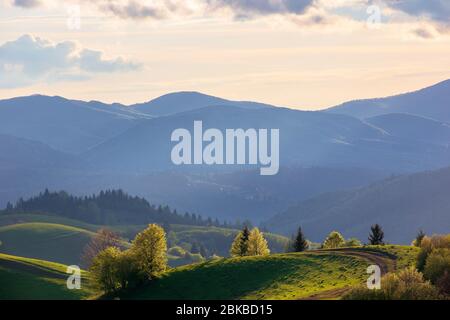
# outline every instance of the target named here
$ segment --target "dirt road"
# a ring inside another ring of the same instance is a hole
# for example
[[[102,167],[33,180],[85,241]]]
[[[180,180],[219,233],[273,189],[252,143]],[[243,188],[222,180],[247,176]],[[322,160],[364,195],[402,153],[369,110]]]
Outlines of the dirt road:
[[[363,250],[359,249],[344,248],[342,249],[337,249],[317,250],[312,253],[319,254],[326,254],[333,253],[341,255],[357,257],[365,260],[368,262],[368,266],[371,265],[378,265],[381,270],[382,276],[389,272],[396,270],[396,257],[389,254],[376,251]],[[329,300],[338,299],[341,297],[351,289],[351,287],[340,288],[321,292],[312,295],[301,300]]]

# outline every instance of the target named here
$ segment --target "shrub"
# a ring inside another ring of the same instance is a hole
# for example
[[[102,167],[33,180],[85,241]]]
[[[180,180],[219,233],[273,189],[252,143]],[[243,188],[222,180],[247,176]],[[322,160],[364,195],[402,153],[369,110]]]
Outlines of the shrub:
[[[419,253],[417,260],[417,269],[422,272],[424,270],[428,256],[433,250],[433,249],[444,248],[450,249],[450,235],[434,235],[431,237],[426,236],[422,239],[421,244],[421,250]]]
[[[117,266],[116,273],[117,280],[120,286],[119,289],[124,290],[137,287],[145,281],[145,274],[139,269],[136,257],[130,250],[121,252],[121,253],[117,258]]]
[[[118,248],[114,247],[109,247],[100,252],[92,261],[91,266],[89,270],[92,278],[94,282],[99,288],[107,293],[112,293],[118,291],[120,288],[120,281],[118,277],[118,268],[119,270],[118,260],[121,252]]]
[[[138,267],[135,257],[130,250],[122,251],[115,247],[109,247],[98,254],[93,260],[90,269],[91,276],[97,286],[106,293],[109,294],[114,293],[121,290],[125,290],[129,288],[134,288],[144,281],[144,275]]]
[[[440,292],[445,295],[450,296],[450,271],[448,271],[446,270],[442,276],[437,280],[436,285]]]
[[[360,240],[356,238],[351,238],[347,240],[345,244],[345,247],[358,247],[362,245]]]
[[[178,257],[182,257],[186,254],[186,250],[179,246],[174,246],[168,250],[168,254]]]
[[[383,277],[381,281],[381,290],[370,290],[362,286],[352,289],[348,294],[344,296],[344,299],[349,300],[435,300],[440,298],[438,290],[429,282],[424,279],[421,273],[413,268],[408,268],[396,273],[390,273]]]
[[[450,293],[446,289],[448,276],[450,272],[450,249],[444,248],[439,248],[437,249],[433,249],[426,260],[426,263],[424,269],[424,274],[425,278],[429,280],[434,284],[438,285],[440,282],[441,291],[446,294]]]

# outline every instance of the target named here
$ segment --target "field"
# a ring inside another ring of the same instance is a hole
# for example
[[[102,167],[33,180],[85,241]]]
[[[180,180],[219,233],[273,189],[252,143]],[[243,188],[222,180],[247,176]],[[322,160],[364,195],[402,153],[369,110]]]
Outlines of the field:
[[[416,247],[392,245],[310,251],[303,253],[281,253],[263,257],[227,258],[217,258],[206,261],[200,255],[189,253],[192,243],[202,244],[211,252],[226,255],[237,230],[212,227],[197,227],[171,224],[168,239],[172,248],[169,252],[169,263],[173,268],[148,286],[122,296],[122,299],[338,299],[353,285],[363,283],[368,277],[366,270],[370,264],[379,264],[384,273],[414,265],[418,251]],[[83,248],[100,226],[92,225],[73,220],[51,216],[25,214],[10,216],[6,215],[0,216],[0,281],[2,285],[0,289],[0,299],[84,299],[100,294],[88,286],[80,291],[70,291],[65,287],[66,273],[66,265],[80,265],[80,259]],[[282,251],[286,245],[287,238],[271,234],[265,234],[273,251]],[[125,239],[129,239],[146,226],[120,226],[111,228],[122,235]],[[85,281],[89,279],[88,273],[84,272]]]
[[[410,257],[408,248],[395,246],[383,252],[373,253],[372,249],[350,249],[308,252],[304,253],[278,254],[265,257],[254,257],[222,259],[207,262],[200,264],[182,267],[170,271],[147,287],[122,297],[124,299],[199,299],[204,300],[219,299],[297,299],[308,298],[335,299],[340,297],[350,286],[363,283],[368,277],[366,270],[370,264],[379,263],[384,271],[391,271],[396,268],[396,261],[400,258],[403,262]]]
[[[254,257],[219,259],[172,269],[147,286],[121,296],[122,299],[198,299],[203,300],[212,299],[338,299],[353,285],[363,283],[367,278],[366,269],[369,264],[378,263],[384,272],[396,269],[399,265],[413,265],[416,250],[406,246],[387,246],[385,247],[354,248],[322,251],[311,251],[304,253],[276,254],[264,257]],[[0,278],[2,285],[0,289],[0,299],[87,299],[100,295],[89,284],[89,274],[83,271],[83,290],[68,290],[65,285],[67,277],[65,265],[46,261],[0,254]]]
[[[95,295],[95,291],[90,286],[87,272],[82,272],[82,286],[81,290],[69,290],[66,286],[66,280],[68,276],[65,265],[50,262],[36,259],[24,258],[12,256],[4,254],[0,254],[0,299],[4,300],[25,299],[68,300],[67,299],[73,300],[86,299]]]
[[[96,230],[106,227],[118,233],[127,241],[134,238],[137,233],[145,229],[146,225],[104,226],[88,224],[75,220],[53,216],[34,214],[16,214],[12,215],[0,215],[0,252],[15,255],[53,261],[65,264],[81,264],[80,260],[83,249]],[[180,245],[189,252],[193,243],[202,244],[208,251],[210,255],[215,254],[221,256],[227,256],[232,242],[238,230],[213,227],[206,227],[179,225],[170,225],[171,230],[168,235],[170,246]],[[270,234],[266,234],[272,252],[284,252],[288,239],[282,236]],[[171,266],[177,266],[194,262],[199,259],[188,257],[181,259],[177,257],[169,257]]]
[[[0,240],[2,243],[0,247],[0,252],[13,255],[39,259],[57,262],[69,265],[80,263],[80,257],[83,249],[93,235],[91,231],[75,227],[58,224],[46,223],[24,223],[0,227]]]

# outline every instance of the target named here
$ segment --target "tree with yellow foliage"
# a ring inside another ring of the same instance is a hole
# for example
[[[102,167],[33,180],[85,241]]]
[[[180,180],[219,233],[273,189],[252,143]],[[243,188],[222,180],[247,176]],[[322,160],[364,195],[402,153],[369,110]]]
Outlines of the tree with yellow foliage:
[[[263,235],[257,227],[253,228],[249,235],[248,244],[248,255],[251,256],[260,256],[269,255],[270,253],[267,242]]]
[[[155,224],[150,224],[146,229],[137,235],[132,244],[131,251],[137,262],[139,268],[150,280],[167,269],[167,246],[165,233],[163,228]]]

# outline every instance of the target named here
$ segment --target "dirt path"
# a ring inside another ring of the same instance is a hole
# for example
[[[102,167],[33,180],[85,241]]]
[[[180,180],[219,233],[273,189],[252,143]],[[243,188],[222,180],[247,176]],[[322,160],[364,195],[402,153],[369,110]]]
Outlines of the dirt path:
[[[325,254],[333,253],[341,255],[357,257],[365,260],[368,262],[368,266],[371,265],[378,265],[381,270],[382,276],[389,272],[396,270],[396,260],[395,256],[385,253],[374,251],[364,251],[360,249],[339,249],[319,250],[312,253],[319,254],[327,253]],[[351,289],[351,287],[344,287],[325,291],[314,294],[301,300],[327,300],[338,299],[341,297]]]

